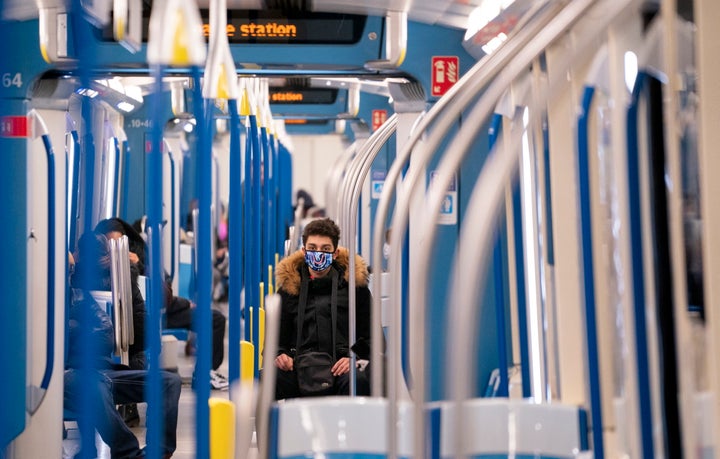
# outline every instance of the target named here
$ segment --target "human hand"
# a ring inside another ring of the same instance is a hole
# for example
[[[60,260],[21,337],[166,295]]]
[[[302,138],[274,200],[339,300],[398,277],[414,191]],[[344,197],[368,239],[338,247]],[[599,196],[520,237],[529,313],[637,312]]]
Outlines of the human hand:
[[[283,353],[277,356],[275,360],[275,365],[280,369],[284,371],[293,371],[293,359],[288,355]]]
[[[348,373],[350,368],[350,359],[347,357],[343,357],[336,362],[333,366],[331,371],[334,376],[339,376]]]
[[[139,262],[139,258],[138,255],[133,252],[129,252],[129,258],[131,263],[133,264],[137,264]]]

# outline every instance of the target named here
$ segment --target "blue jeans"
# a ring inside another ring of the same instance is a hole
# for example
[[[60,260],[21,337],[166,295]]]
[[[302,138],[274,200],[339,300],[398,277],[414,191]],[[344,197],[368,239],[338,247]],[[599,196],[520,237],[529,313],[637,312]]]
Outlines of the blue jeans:
[[[80,370],[71,369],[64,372],[64,408],[76,412],[81,412],[84,397],[89,398],[92,411],[88,417],[105,443],[110,447],[112,458],[131,458],[143,456],[136,437],[126,425],[115,406],[119,404],[137,403],[145,400],[144,392],[147,370],[109,370],[93,371],[92,374],[97,377],[94,381],[81,381]],[[161,389],[163,396],[163,405],[161,410],[164,414],[164,434],[161,440],[161,454],[170,454],[175,451],[179,396],[181,391],[181,379],[177,374],[161,371]],[[92,435],[93,430],[80,425],[81,435]],[[79,424],[83,424],[84,417],[80,416]]]

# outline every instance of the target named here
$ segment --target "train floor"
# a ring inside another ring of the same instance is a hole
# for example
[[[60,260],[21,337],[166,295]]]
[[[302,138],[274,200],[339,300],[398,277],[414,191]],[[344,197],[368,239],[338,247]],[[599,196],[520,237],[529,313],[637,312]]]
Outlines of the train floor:
[[[178,371],[183,381],[182,391],[180,396],[177,432],[177,448],[172,459],[195,459],[195,395],[191,386],[192,375],[195,363],[195,357],[185,355],[185,342],[180,342],[178,347],[177,358]],[[76,424],[72,422],[66,422],[67,438],[63,442],[63,459],[73,457],[80,449],[79,434]],[[141,448],[145,445],[146,428],[145,424],[146,404],[142,403],[137,405],[140,418],[140,426],[131,428],[138,438]],[[107,459],[111,458],[109,448],[101,442],[100,437],[96,436],[98,459]],[[226,349],[225,354],[226,358],[218,372],[226,376],[228,372],[227,351],[228,342],[226,333],[225,345]],[[211,390],[211,397],[229,398],[229,392],[225,390]],[[257,452],[253,435],[253,445],[248,459],[255,459]]]

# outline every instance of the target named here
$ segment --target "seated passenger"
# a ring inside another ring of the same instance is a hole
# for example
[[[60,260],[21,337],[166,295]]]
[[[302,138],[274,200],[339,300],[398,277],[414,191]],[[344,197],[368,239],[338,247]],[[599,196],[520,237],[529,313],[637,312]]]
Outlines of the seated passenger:
[[[347,249],[338,247],[340,229],[331,219],[314,220],[305,227],[302,238],[304,247],[280,262],[277,268],[278,291],[282,300],[278,354],[274,361],[278,369],[275,398],[280,399],[313,395],[349,395],[350,350],[356,353],[359,359],[370,359],[371,297],[368,287],[369,274],[366,263],[357,255],[355,273],[348,273],[349,259]],[[305,385],[295,363],[299,357],[311,351],[323,352],[335,357],[330,369],[333,379],[322,393],[311,393],[301,388]],[[348,341],[349,278],[351,274],[356,278],[356,331],[357,341],[351,345]],[[369,395],[369,381],[367,371],[357,371],[357,395]],[[332,306],[333,297],[335,297],[336,319],[333,331]],[[301,309],[304,309],[302,323],[298,324]]]
[[[131,225],[119,218],[110,218],[99,222],[95,228],[95,232],[104,234],[109,239],[118,239],[124,235],[128,237],[131,264],[136,267],[140,274],[144,274],[145,258],[145,243],[143,238]],[[228,380],[217,371],[224,359],[224,343],[226,324],[226,317],[219,311],[213,308],[212,313],[212,367],[210,375],[210,382],[213,389],[224,390],[228,388]],[[186,298],[179,297],[174,295],[170,283],[166,282],[164,286],[166,328],[182,328],[190,330],[193,328],[194,304]]]
[[[148,371],[131,369],[125,365],[114,363],[111,357],[114,346],[113,324],[103,308],[96,303],[88,291],[96,286],[97,282],[91,278],[102,278],[102,274],[109,269],[110,260],[107,240],[104,235],[87,234],[80,239],[77,263],[71,282],[73,293],[68,320],[68,349],[64,377],[64,408],[80,413],[85,405],[92,410],[89,417],[94,425],[83,425],[83,416],[79,419],[81,435],[93,436],[96,429],[103,440],[110,448],[112,458],[126,458],[145,457],[137,439],[129,429],[116,409],[115,404],[139,403],[145,400],[145,381]],[[160,446],[164,458],[171,457],[176,448],[176,432],[181,381],[177,374],[160,371],[164,433]],[[93,379],[89,381],[82,380],[83,365],[89,362],[91,366],[90,373]],[[83,330],[88,330],[91,344],[81,342]],[[92,440],[83,444],[95,444]]]

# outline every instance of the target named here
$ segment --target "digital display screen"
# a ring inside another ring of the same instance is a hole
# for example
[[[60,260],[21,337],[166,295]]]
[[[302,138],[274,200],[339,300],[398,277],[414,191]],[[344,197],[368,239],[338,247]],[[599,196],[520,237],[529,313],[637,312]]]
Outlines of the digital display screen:
[[[270,87],[269,92],[270,104],[284,104],[288,105],[297,104],[334,104],[337,98],[338,90],[333,88],[303,88],[299,89],[285,88],[274,88]]]
[[[366,21],[366,16],[346,14],[298,12],[284,12],[269,10],[228,10],[226,33],[230,44],[329,44],[346,45],[358,43],[362,36]],[[203,34],[208,38],[210,31],[209,10],[201,8],[200,12],[203,25]],[[143,42],[147,43],[150,17],[150,11],[147,7],[143,12]],[[113,41],[112,20],[103,30],[102,37],[104,41]]]

